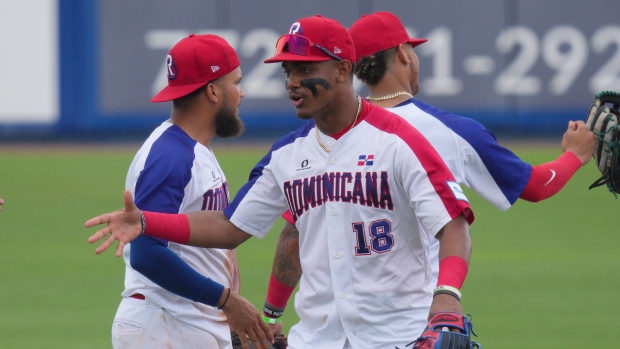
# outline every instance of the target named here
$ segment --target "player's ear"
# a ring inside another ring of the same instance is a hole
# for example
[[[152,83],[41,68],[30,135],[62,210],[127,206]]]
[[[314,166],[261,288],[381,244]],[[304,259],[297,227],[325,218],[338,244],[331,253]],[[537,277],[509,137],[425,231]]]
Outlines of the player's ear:
[[[219,99],[219,96],[221,92],[219,86],[216,84],[212,82],[208,83],[205,90],[205,94],[206,94],[208,99],[212,101],[213,103],[217,103]]]
[[[406,65],[408,65],[411,63],[411,59],[407,53],[407,51],[405,51],[409,48],[404,43],[399,45],[396,48],[396,52],[395,52],[397,60]]]
[[[347,60],[345,60],[337,62],[337,74],[336,78],[338,82],[344,82],[349,81],[353,73],[353,66],[351,62]]]

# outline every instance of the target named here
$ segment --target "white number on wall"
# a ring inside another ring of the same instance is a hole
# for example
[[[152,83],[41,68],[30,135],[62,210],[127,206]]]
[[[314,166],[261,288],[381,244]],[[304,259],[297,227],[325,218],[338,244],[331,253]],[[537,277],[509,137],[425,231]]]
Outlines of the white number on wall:
[[[496,46],[499,52],[503,54],[511,54],[515,48],[520,48],[516,56],[506,69],[500,73],[495,82],[495,92],[501,95],[513,95],[520,96],[535,95],[539,93],[541,89],[541,84],[540,79],[534,76],[528,75],[529,71],[532,69],[538,58],[539,52],[539,40],[535,33],[528,27],[517,26],[501,31],[496,40]]]

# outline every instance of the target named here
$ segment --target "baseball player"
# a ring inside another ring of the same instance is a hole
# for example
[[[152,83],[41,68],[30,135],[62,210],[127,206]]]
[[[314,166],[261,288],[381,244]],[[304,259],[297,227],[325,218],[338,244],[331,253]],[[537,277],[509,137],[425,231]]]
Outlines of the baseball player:
[[[469,230],[473,215],[465,196],[438,154],[421,134],[401,118],[356,96],[353,89],[352,73],[355,50],[347,30],[335,20],[316,16],[302,19],[292,25],[290,32],[277,41],[276,55],[265,62],[282,62],[288,93],[299,118],[311,120],[304,126],[279,140],[253,170],[250,180],[239,192],[224,212],[204,211],[173,215],[138,210],[132,202],[132,194],[125,192],[125,209],[96,217],[86,222],[87,227],[108,223],[88,239],[92,243],[111,234],[95,251],[100,254],[118,239],[117,251],[141,233],[177,242],[209,247],[233,248],[253,236],[263,237],[283,211],[290,208],[300,235],[299,244],[301,266],[304,270],[295,306],[301,320],[289,332],[289,348],[392,348],[405,345],[420,334],[427,323],[431,303],[430,314],[447,311],[463,313],[455,294],[441,293],[433,298],[433,290],[428,286],[431,273],[428,251],[431,238],[440,240],[440,255],[453,262],[441,272],[459,288],[464,281],[471,250]]]
[[[2,207],[1,207],[4,203],[4,201],[1,197],[0,199],[0,211],[2,211]]]
[[[354,41],[357,55],[356,76],[365,83],[369,91],[368,100],[399,115],[422,132],[437,150],[459,183],[466,185],[500,210],[507,210],[519,199],[535,202],[547,199],[559,192],[579,168],[588,163],[593,155],[595,138],[583,121],[570,121],[561,143],[563,152],[557,159],[540,165],[534,166],[522,160],[507,148],[500,146],[492,133],[476,121],[441,110],[413,98],[418,91],[418,80],[419,62],[413,48],[427,41],[426,39],[410,38],[398,17],[388,12],[378,12],[361,18],[350,27],[349,32]],[[437,260],[437,245],[433,240],[431,255]],[[368,36],[363,33],[371,29],[379,35]],[[387,68],[382,74],[376,64],[383,65]],[[438,263],[434,261],[433,265],[436,276]]]
[[[493,134],[476,121],[443,111],[413,98],[418,91],[419,62],[413,48],[427,41],[426,39],[410,38],[397,16],[388,12],[379,12],[361,17],[350,27],[349,32],[354,42],[357,57],[356,74],[367,86],[370,94],[366,99],[399,115],[419,130],[436,149],[459,183],[471,188],[486,200],[501,210],[507,210],[519,198],[527,201],[536,202],[549,198],[559,191],[579,168],[591,160],[594,149],[594,136],[582,121],[570,122],[562,141],[563,154],[555,160],[541,165],[533,166],[523,161],[508,149],[500,146]],[[299,233],[295,227],[292,215],[288,212],[283,215],[286,222],[279,237],[264,308],[265,322],[276,324],[302,274],[299,258]],[[433,272],[432,285],[436,286],[439,269],[438,240],[431,239],[431,255]]]
[[[242,77],[239,60],[233,48],[223,39],[214,35],[192,35],[178,42],[167,55],[168,85],[152,98],[152,102],[173,101],[171,117],[154,130],[137,153],[130,166],[126,180],[126,189],[131,191],[139,208],[160,212],[180,213],[204,210],[222,211],[229,203],[229,192],[226,178],[209,146],[210,141],[214,136],[231,137],[239,135],[244,129],[237,110],[244,93],[240,85]],[[234,249],[209,249],[185,246],[162,239],[141,236],[123,248],[123,257],[126,263],[125,288],[112,328],[113,348],[152,348],[163,347],[186,348],[232,348],[230,326],[234,327],[240,322],[255,321],[266,329],[258,311],[247,301],[239,296],[239,273]]]

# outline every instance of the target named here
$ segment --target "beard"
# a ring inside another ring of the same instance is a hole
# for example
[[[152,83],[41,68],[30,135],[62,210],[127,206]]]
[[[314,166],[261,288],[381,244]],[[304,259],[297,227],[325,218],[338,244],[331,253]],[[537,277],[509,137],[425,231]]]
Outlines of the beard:
[[[214,118],[215,133],[218,137],[223,138],[233,138],[238,136],[242,134],[245,129],[242,120],[238,117],[237,113],[237,109],[232,107],[228,102],[227,97],[224,105],[218,110]]]

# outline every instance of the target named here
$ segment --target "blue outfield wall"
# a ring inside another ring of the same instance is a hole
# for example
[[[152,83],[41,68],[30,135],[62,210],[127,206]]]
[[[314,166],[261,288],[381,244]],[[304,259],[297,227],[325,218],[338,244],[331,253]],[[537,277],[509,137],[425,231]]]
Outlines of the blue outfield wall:
[[[415,48],[420,61],[420,91],[416,97],[439,108],[476,119],[495,132],[509,136],[528,137],[561,136],[569,120],[584,119],[593,95],[600,90],[620,90],[620,27],[613,16],[603,17],[597,9],[605,8],[608,13],[620,12],[620,2],[604,0],[588,1],[564,0],[561,7],[556,0],[482,0],[474,2],[445,0],[396,0],[390,1],[354,0],[328,1],[178,0],[174,2],[159,0],[57,0],[58,51],[58,118],[50,122],[20,122],[20,116],[5,115],[0,120],[0,140],[66,139],[114,141],[123,138],[142,138],[169,116],[170,103],[149,103],[152,95],[166,83],[164,62],[167,50],[176,42],[190,33],[213,33],[224,36],[239,53],[244,77],[242,84],[246,93],[239,111],[248,128],[244,138],[273,138],[301,126],[287,97],[280,65],[262,64],[263,60],[272,54],[277,38],[286,33],[294,20],[319,13],[338,20],[348,28],[361,14],[384,10],[398,14],[412,36],[429,38],[428,42]],[[357,91],[364,97],[366,90],[356,80]]]

